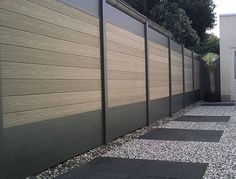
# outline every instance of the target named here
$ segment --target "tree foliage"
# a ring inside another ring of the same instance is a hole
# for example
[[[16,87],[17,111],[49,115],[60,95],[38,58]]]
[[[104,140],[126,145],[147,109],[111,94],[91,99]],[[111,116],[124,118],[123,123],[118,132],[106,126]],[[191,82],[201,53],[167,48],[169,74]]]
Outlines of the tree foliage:
[[[196,52],[200,54],[205,54],[209,52],[219,54],[220,48],[219,50],[220,46],[219,43],[219,38],[213,34],[209,34],[205,33],[203,38],[199,45],[195,48]]]
[[[214,10],[216,6],[213,1],[214,0],[172,0],[172,2],[176,2],[180,8],[184,9],[187,15],[192,21],[192,25],[193,29],[195,29],[198,35],[203,40],[206,30],[213,28],[215,24],[215,15]]]
[[[213,0],[124,0],[129,4],[137,10],[155,22],[159,24],[164,27],[172,33],[174,40],[180,43],[183,43],[186,47],[191,48],[199,47],[199,40],[204,39],[205,35],[205,30],[213,28],[215,21],[215,16],[214,12],[215,5]]]
[[[194,48],[197,44],[198,46],[199,38],[195,30],[192,28],[190,19],[189,18],[185,13],[184,9],[180,9],[176,3],[169,3],[169,1],[164,1],[159,4],[153,7],[150,13],[150,18],[154,20],[159,24],[170,31],[173,35],[173,37],[178,43],[182,43],[186,46],[190,48]]]

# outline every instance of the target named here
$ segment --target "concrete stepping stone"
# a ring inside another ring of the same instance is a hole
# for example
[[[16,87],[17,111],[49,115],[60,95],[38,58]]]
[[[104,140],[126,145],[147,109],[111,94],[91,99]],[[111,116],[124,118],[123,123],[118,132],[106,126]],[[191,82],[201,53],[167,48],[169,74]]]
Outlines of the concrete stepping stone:
[[[185,115],[181,116],[174,120],[174,121],[178,121],[193,122],[229,122],[229,121],[231,117],[229,116],[196,116],[188,115]]]
[[[159,128],[151,131],[140,137],[140,139],[159,140],[179,141],[191,141],[210,142],[219,142],[220,139],[224,131],[216,130],[198,130],[180,129],[161,128]]]
[[[204,103],[200,105],[202,106],[235,106],[235,103],[233,102],[208,102],[210,103]]]
[[[193,163],[175,162],[152,160],[128,159],[103,157],[99,157],[65,174],[58,177],[58,179],[70,179],[74,178],[85,179],[141,179],[182,179],[186,178],[197,179],[201,179],[206,171],[208,164],[204,163]]]

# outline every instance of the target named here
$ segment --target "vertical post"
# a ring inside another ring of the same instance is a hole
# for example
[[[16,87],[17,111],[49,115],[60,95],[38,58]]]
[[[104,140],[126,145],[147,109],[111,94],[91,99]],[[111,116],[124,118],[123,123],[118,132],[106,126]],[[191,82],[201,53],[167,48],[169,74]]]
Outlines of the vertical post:
[[[222,102],[221,91],[221,58],[219,58],[219,75],[220,73],[219,84],[220,88],[219,89],[219,101]],[[199,76],[200,80],[201,80],[201,79]]]
[[[182,65],[183,79],[183,107],[185,107],[185,70],[184,55],[184,46],[182,43]]]
[[[3,139],[4,141],[3,132],[3,115],[2,108],[3,110],[2,103],[2,76],[1,71],[2,71],[1,67],[1,63],[2,59],[1,58],[1,54],[0,56],[0,178],[4,178],[4,153],[3,153],[4,151],[3,146],[4,148],[4,143]]]
[[[192,73],[193,87],[193,103],[195,103],[195,83],[194,85],[195,81],[194,77],[195,79],[194,75],[195,77],[194,70],[194,51],[192,51]]]
[[[102,104],[102,108],[103,126],[103,143],[106,144],[107,144],[108,140],[107,133],[107,122],[106,124],[107,118],[107,110],[108,106],[107,97],[107,73],[106,54],[106,26],[104,14],[104,10],[105,0],[99,0],[99,8],[100,26],[100,49],[101,67],[101,86]]]
[[[148,21],[146,21],[145,26],[145,73],[146,79],[145,77],[146,83],[146,107],[147,123],[145,124],[150,125],[150,96],[149,79],[149,59],[148,42],[148,30],[149,26],[148,25]]]
[[[168,47],[169,59],[168,63],[169,61],[169,110],[170,114],[168,115],[172,116],[172,79],[171,74],[172,76],[171,71],[171,37],[168,37]]]

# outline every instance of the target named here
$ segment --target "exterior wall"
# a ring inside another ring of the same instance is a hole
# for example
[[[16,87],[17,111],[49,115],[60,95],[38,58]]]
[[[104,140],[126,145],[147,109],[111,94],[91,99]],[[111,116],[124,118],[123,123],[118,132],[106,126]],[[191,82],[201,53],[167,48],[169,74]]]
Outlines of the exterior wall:
[[[108,103],[107,120],[107,137],[109,141],[143,126],[146,124],[146,99],[145,76],[145,56],[144,33],[144,25],[131,17],[119,11],[110,5],[106,5],[106,41],[107,73]],[[119,21],[119,19],[127,19],[127,21]],[[137,29],[133,29],[133,25],[137,27]],[[116,12],[114,13],[108,13],[110,12]]]
[[[184,66],[185,82],[185,95],[184,93],[185,97],[184,97],[185,99],[184,101],[185,105],[193,104],[192,103],[194,99],[193,84],[193,65],[192,52],[189,50],[185,48],[184,51]]]
[[[158,120],[164,117],[169,115],[169,59],[168,42],[168,38],[162,35],[150,28],[148,30],[148,36],[149,38],[148,43],[149,71],[149,84],[150,90],[149,88],[150,94],[149,93],[150,98],[150,121],[153,122]]]
[[[171,76],[172,92],[172,112],[176,112],[177,111],[183,107],[183,95],[184,91],[183,86],[183,61],[182,46],[173,41],[171,41],[171,72],[172,78]]]
[[[235,72],[234,65],[234,53],[236,50],[236,33],[235,29],[236,23],[236,14],[231,14],[233,15],[221,15],[220,18],[220,55],[221,79],[221,100],[223,101],[227,101],[236,100],[236,82],[234,78],[234,70]]]
[[[194,102],[191,98],[193,93],[191,57],[191,51],[185,49],[183,54],[182,46],[170,40],[169,37],[154,29],[153,24],[149,26],[112,6],[104,1],[92,0],[0,0],[0,47],[1,51],[0,76],[0,161],[0,178],[22,178],[34,174],[118,137],[135,130],[169,115],[172,107],[174,112],[183,107],[183,98],[190,104]],[[99,2],[104,2],[102,14]],[[184,87],[188,90],[185,94]],[[185,81],[186,86],[182,86]]]
[[[19,176],[26,176],[65,160],[98,145],[102,144],[103,139],[102,132],[101,99],[100,43],[99,30],[99,21],[98,16],[93,16],[88,12],[76,9],[54,0],[49,1],[43,0],[20,1],[16,0],[9,1],[4,0],[0,2],[1,9],[0,14],[1,70],[2,90],[4,150],[6,158],[4,171],[7,178],[13,178]],[[63,146],[68,146],[62,150],[58,150]],[[41,159],[36,161],[36,158]]]
[[[200,62],[197,55],[195,53],[194,56],[194,66],[193,64],[194,68],[194,99],[195,101],[199,101],[200,99]]]
[[[194,88],[195,92],[196,90],[200,90],[200,62],[199,61],[195,59],[194,62]]]

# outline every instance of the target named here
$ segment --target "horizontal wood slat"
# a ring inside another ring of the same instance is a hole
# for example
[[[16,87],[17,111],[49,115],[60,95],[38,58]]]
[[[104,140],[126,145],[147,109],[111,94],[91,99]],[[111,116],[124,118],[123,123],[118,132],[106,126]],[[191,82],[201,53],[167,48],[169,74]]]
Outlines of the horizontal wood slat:
[[[5,96],[27,95],[40,94],[58,93],[71,92],[87,91],[100,90],[101,88],[101,80],[45,80],[25,79],[3,79],[2,82],[2,95]]]
[[[194,60],[194,86],[195,90],[199,90],[200,88],[200,62],[198,60]]]
[[[59,52],[55,52],[44,50],[28,48],[16,46],[0,44],[2,61],[11,62],[23,63],[48,65],[59,66],[76,67],[85,68],[100,69],[100,60],[99,58],[89,57],[77,55],[63,53]]]
[[[184,64],[185,80],[185,92],[189,92],[193,91],[193,83],[192,68],[192,58],[185,55],[184,58],[185,62],[184,60]]]
[[[90,46],[98,47],[98,49],[100,45],[99,38],[95,36],[84,33],[77,31],[72,30],[56,25],[42,21],[23,15],[22,15],[1,9],[0,10],[0,15],[1,13],[0,20],[0,25],[7,27],[25,31],[42,35],[54,38],[73,42]]]
[[[140,95],[142,96],[132,96],[121,98],[109,98],[109,99],[108,103],[110,104],[109,107],[113,107],[120,106],[124,105],[138,103],[147,101],[146,100],[146,96],[144,95]]]
[[[11,113],[25,111],[43,108],[48,108],[67,105],[84,103],[89,102],[100,101],[101,99],[101,92],[99,91],[84,91],[82,92],[77,92],[61,93],[45,94],[35,95],[15,96],[3,97],[3,113]]]
[[[58,118],[85,112],[94,111],[99,110],[101,107],[101,102],[87,102],[89,103],[76,104],[50,108],[40,109],[28,111],[19,112],[6,114],[3,115],[4,120],[3,123],[4,127],[6,128],[24,124],[42,121],[50,119]]]
[[[74,18],[91,24],[97,26],[99,26],[99,19],[88,14],[75,8],[71,8],[71,7],[65,4],[60,2],[57,0],[28,0],[30,1],[38,4],[42,6],[46,7],[50,9],[66,15]]]
[[[123,37],[127,38],[138,43],[139,44],[143,44],[144,46],[144,38],[137,35],[133,33],[128,31],[128,30],[123,29],[117,26],[110,23],[106,23],[106,27],[107,31],[109,31],[115,33],[120,36]]]
[[[37,19],[44,21],[61,26],[67,28],[75,30],[88,34],[93,35],[99,37],[99,32],[98,23],[97,25],[93,25],[89,23],[89,21],[85,22],[81,20],[73,18],[69,16],[59,12],[47,8],[31,2],[26,0],[10,0],[12,1],[6,0],[1,0],[0,3],[0,7],[3,9],[11,11],[31,17]]]
[[[97,110],[101,110],[101,79],[100,56],[99,19],[77,9],[75,9],[56,0],[10,0],[2,0],[0,3],[0,37],[1,59],[2,98],[3,104],[3,123],[5,128],[57,118]]]
[[[2,62],[2,78],[25,79],[100,79],[100,69],[79,68],[75,67],[71,67],[53,66],[44,65],[32,64],[27,64],[11,62]]]
[[[107,39],[107,63],[108,93],[108,107],[112,107],[130,104],[145,101],[145,61],[144,42],[144,38],[130,32],[124,29],[109,23],[106,23],[107,33],[106,31]]]
[[[58,52],[62,52],[77,55],[92,57],[99,58],[100,54],[99,48],[89,46],[66,41],[53,38],[40,35],[23,31],[8,28],[4,27],[0,27],[0,43],[4,44],[21,46],[26,47],[40,49],[53,51]]]
[[[172,83],[172,95],[182,94],[183,92],[183,72],[182,67],[183,69],[182,62],[182,54],[176,52],[172,50],[171,53],[171,70],[172,80],[171,85]]]
[[[149,48],[149,76],[150,96],[150,100],[159,99],[159,98],[168,97],[169,95],[169,64],[168,60],[169,60],[168,48],[154,42],[150,41],[148,41]]]

